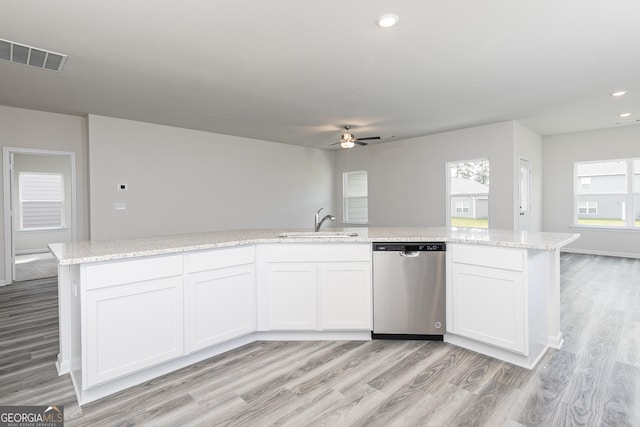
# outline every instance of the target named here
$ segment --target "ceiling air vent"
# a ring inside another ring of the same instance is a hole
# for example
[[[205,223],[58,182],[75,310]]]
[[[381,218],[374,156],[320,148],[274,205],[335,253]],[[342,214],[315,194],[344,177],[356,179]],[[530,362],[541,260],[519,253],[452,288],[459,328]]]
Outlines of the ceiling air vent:
[[[4,39],[0,39],[0,59],[20,64],[32,66],[37,68],[55,71],[61,71],[68,55],[65,55],[25,45],[18,44]]]

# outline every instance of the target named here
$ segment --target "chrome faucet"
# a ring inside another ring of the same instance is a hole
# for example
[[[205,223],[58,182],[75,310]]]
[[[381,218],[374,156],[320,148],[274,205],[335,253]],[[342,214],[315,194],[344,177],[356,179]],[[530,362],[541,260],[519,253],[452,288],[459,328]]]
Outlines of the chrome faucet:
[[[315,232],[318,232],[323,223],[328,219],[331,221],[335,221],[335,216],[329,214],[320,219],[320,213],[323,209],[324,208],[320,208],[315,215]]]

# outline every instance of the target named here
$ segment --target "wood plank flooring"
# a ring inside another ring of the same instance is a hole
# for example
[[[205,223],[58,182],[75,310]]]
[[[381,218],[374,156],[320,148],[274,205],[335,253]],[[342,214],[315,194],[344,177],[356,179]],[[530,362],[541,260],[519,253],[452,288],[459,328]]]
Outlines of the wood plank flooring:
[[[550,351],[533,372],[441,342],[397,341],[341,342],[256,342],[148,382],[79,408],[68,376],[57,377],[54,365],[57,351],[57,299],[55,282],[39,281],[0,288],[0,404],[65,405],[66,426],[402,426],[640,426],[640,260],[571,254],[561,255],[562,288],[562,327],[566,343],[560,351]]]

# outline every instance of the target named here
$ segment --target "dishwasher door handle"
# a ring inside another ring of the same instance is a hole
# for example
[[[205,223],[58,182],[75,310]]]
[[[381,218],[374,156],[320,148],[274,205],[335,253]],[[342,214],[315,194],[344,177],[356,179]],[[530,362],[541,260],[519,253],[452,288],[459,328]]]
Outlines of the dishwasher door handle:
[[[418,251],[401,251],[399,252],[400,256],[408,258],[414,258],[419,256],[420,252]]]

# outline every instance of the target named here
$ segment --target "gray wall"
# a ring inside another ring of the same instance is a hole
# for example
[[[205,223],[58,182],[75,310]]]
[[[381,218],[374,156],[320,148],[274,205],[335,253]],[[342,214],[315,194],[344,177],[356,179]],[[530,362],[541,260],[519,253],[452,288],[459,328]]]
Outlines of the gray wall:
[[[579,232],[582,237],[567,247],[580,252],[614,254],[640,257],[640,231],[623,231],[602,229],[572,228],[574,207],[573,186],[573,170],[575,162],[630,158],[640,158],[640,126],[628,126],[624,127],[544,137],[544,163],[545,167],[544,182],[544,216],[543,223],[546,231],[567,232]]]
[[[514,159],[516,155],[514,149],[514,126],[512,121],[493,124],[389,143],[372,144],[367,147],[338,151],[336,163],[336,190],[339,220],[342,218],[342,172],[367,169],[369,182],[369,226],[444,226],[446,222],[446,186],[447,162],[482,159],[487,157],[490,161],[490,228],[512,229],[514,222]]]
[[[87,240],[89,236],[88,213],[87,154],[86,131],[86,118],[73,116],[0,106],[0,141],[3,147],[11,147],[50,150],[74,152],[76,157],[77,225],[77,240]],[[0,259],[5,259],[4,243],[0,247]],[[5,271],[4,261],[0,265],[1,277],[5,276]],[[0,216],[4,224],[4,210],[1,210]],[[4,226],[0,232],[4,241]],[[4,179],[0,175],[0,180]]]
[[[374,226],[443,226],[446,222],[446,162],[485,158],[491,159],[491,228],[512,228],[516,223],[517,159],[521,156],[532,161],[533,203],[535,229],[562,232],[579,232],[583,237],[569,246],[579,251],[640,256],[640,232],[571,228],[573,211],[573,162],[640,157],[640,125],[542,138],[516,122],[505,122],[390,143],[372,144],[365,149],[340,150],[336,153],[248,139],[96,116],[85,118],[0,106],[1,141],[3,146],[76,152],[77,218],[78,240],[87,240],[89,236],[87,121],[91,126],[93,170],[92,218],[95,222],[93,239],[245,227],[311,227],[313,214],[320,206],[342,219],[342,171],[367,170],[369,174],[370,224]],[[128,203],[127,211],[114,211],[116,200]],[[118,183],[127,183],[130,189],[124,194],[115,190]],[[4,260],[4,245],[0,245],[0,254]],[[4,277],[4,263],[0,263],[0,270]]]
[[[266,228],[301,227],[312,230],[314,213],[323,206],[326,212],[334,211],[334,152],[133,121],[90,115],[89,120],[91,219],[91,237],[96,240],[240,228]],[[127,210],[115,210],[115,202],[126,202]],[[128,190],[119,192],[117,184],[128,184]]]

